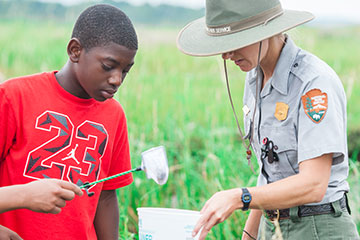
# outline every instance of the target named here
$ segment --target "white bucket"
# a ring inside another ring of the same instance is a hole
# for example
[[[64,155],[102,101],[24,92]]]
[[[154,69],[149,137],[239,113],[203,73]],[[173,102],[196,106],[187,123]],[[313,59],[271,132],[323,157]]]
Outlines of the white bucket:
[[[200,231],[193,239],[192,232],[196,224],[200,217],[200,212],[196,211],[186,210],[167,208],[137,208],[139,219],[138,226],[139,224],[139,240],[197,240],[200,234]]]

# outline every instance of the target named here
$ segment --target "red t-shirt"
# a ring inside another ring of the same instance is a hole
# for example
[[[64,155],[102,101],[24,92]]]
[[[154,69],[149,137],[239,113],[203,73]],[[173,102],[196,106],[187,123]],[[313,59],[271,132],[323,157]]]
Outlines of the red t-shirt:
[[[4,186],[27,183],[35,179],[52,178],[62,179],[79,185],[85,182],[90,182],[131,169],[127,129],[125,114],[119,103],[112,98],[103,102],[98,102],[93,99],[81,99],[72,95],[64,90],[56,81],[55,72],[38,74],[9,80],[0,85],[0,186]],[[132,174],[124,176],[96,185],[89,190],[95,192],[94,197],[88,197],[85,193],[82,197],[77,196],[63,208],[60,214],[50,214],[38,213],[25,209],[11,211],[0,214],[0,224],[13,230],[26,240],[41,239],[62,240],[66,239],[87,240],[97,239],[93,223],[99,197],[102,190],[110,190],[126,186],[132,182]]]

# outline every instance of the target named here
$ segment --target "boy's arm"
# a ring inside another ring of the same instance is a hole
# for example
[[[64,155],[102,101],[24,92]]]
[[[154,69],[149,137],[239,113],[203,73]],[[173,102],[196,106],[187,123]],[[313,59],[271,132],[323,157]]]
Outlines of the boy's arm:
[[[257,239],[259,225],[262,214],[262,211],[257,209],[251,209],[249,216],[246,222],[242,236],[242,240],[250,240],[251,238],[252,237],[256,239]],[[244,232],[246,231],[247,233]]]
[[[53,213],[55,214],[60,212],[62,207],[66,206],[66,201],[72,200],[77,195],[81,196],[83,193],[79,187],[72,183],[56,179],[41,179],[43,180],[38,180],[25,184],[8,186],[0,188],[0,213],[12,210],[23,208],[38,212]]]
[[[115,190],[102,190],[99,200],[95,217],[94,221],[94,225],[96,233],[98,240],[118,240],[119,230],[119,213],[117,196]]]

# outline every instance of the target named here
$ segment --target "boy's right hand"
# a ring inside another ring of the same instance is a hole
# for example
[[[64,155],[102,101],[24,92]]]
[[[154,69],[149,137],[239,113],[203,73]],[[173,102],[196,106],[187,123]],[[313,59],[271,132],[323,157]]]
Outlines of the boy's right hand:
[[[22,239],[18,234],[11,230],[5,227],[0,225],[0,240],[22,240]]]
[[[47,213],[51,213],[56,214],[61,212],[61,208],[65,206],[67,201],[74,199],[75,195],[82,196],[83,192],[78,186],[74,184],[69,182],[56,179],[44,179],[40,180],[37,180],[24,185],[23,184],[24,190],[23,207],[33,211]]]

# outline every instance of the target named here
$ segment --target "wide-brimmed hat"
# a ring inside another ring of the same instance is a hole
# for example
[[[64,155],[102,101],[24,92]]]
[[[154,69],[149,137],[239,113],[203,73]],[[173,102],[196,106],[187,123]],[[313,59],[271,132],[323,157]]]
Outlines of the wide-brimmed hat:
[[[206,16],[190,23],[181,30],[177,39],[177,46],[183,53],[194,56],[208,56],[220,54],[232,51],[244,47],[271,37],[314,19],[313,14],[304,11],[286,10],[283,9],[279,0],[206,0]]]

